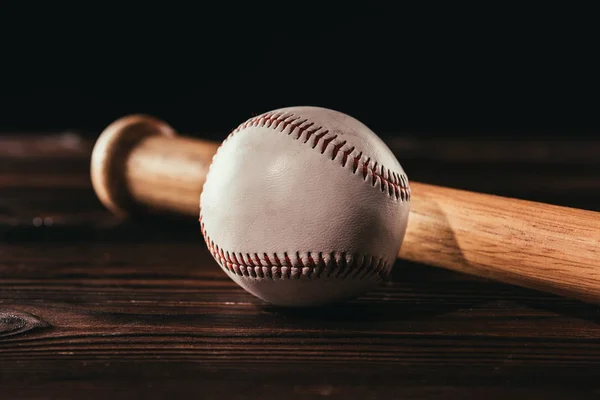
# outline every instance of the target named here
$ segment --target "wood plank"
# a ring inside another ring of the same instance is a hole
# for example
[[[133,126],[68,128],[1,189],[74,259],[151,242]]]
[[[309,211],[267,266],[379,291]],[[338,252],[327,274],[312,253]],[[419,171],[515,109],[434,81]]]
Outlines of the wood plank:
[[[266,305],[237,286],[221,270],[206,250],[196,221],[161,218],[122,220],[103,209],[89,186],[87,153],[75,149],[68,156],[54,143],[48,149],[38,143],[25,156],[6,150],[0,158],[0,399],[59,398],[157,398],[190,396],[215,399],[341,398],[346,399],[383,398],[596,398],[600,392],[597,379],[600,368],[600,307],[413,263],[397,261],[390,281],[355,301],[317,309],[286,310]],[[584,204],[597,208],[599,175],[591,160],[525,160],[520,156],[511,158],[507,147],[494,165],[464,155],[454,161],[440,153],[430,160],[427,152],[414,152],[405,164],[417,177],[453,185],[547,199],[563,205]]]

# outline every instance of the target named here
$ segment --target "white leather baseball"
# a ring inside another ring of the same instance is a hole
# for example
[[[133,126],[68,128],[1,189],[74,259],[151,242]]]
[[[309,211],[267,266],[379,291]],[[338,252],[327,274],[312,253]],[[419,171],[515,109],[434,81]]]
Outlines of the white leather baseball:
[[[237,283],[255,296],[273,304],[285,306],[311,306],[353,298],[375,287],[389,275],[405,233],[409,213],[410,191],[407,178],[400,164],[385,143],[365,125],[350,116],[329,109],[314,107],[291,107],[272,111],[249,119],[230,134],[214,156],[200,200],[201,209],[200,218],[202,232],[209,249],[223,270]]]

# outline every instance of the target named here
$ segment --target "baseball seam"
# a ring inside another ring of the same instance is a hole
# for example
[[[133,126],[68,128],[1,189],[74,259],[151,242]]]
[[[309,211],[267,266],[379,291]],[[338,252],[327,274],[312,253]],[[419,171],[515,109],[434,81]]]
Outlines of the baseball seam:
[[[297,252],[291,256],[287,252],[279,253],[246,253],[226,251],[214,243],[208,235],[200,214],[201,231],[210,252],[223,269],[234,275],[253,279],[312,279],[332,277],[336,278],[373,279],[383,280],[389,275],[391,268],[390,263],[385,258],[344,252]],[[291,113],[275,112],[260,115],[252,118],[241,124],[229,134],[221,144],[218,150],[237,133],[250,127],[265,127],[287,134],[296,140],[301,140],[316,150],[321,141],[320,153],[331,155],[332,162],[338,159],[340,166],[345,167],[351,159],[353,174],[361,173],[364,180],[396,200],[410,201],[411,191],[407,177],[404,173],[397,173],[375,162],[345,141],[336,140],[338,136],[332,134],[321,126],[315,127],[315,123]]]
[[[398,200],[405,201],[410,201],[411,191],[406,174],[394,172],[366,156],[345,141],[336,140],[338,136],[330,134],[328,130],[321,126],[315,127],[315,123],[291,113],[274,112],[276,113],[266,113],[252,118],[243,123],[230,133],[220,146],[222,146],[237,133],[250,127],[266,127],[283,133],[287,130],[287,134],[296,140],[302,140],[305,144],[312,140],[310,145],[315,150],[321,141],[320,153],[325,154],[331,148],[330,152],[332,161],[338,159],[340,165],[344,168],[351,159],[353,174],[361,173],[364,181],[368,181],[372,187],[379,187],[381,191]]]
[[[361,280],[375,278],[383,281],[390,273],[390,264],[384,258],[358,254],[351,254],[344,252],[311,252],[303,253],[297,252],[291,255],[287,252],[279,253],[246,253],[225,251],[213,242],[207,234],[201,216],[200,219],[201,231],[210,252],[217,262],[225,269],[232,274],[246,278],[285,279],[350,278]]]

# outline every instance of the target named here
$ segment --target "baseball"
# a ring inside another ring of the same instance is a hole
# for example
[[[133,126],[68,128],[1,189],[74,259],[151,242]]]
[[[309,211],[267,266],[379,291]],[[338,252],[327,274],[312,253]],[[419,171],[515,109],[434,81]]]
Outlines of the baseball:
[[[352,299],[376,287],[389,276],[405,233],[409,212],[410,188],[404,171],[392,152],[380,138],[361,122],[340,112],[318,107],[290,107],[276,110],[253,117],[234,130],[221,145],[214,157],[200,199],[200,223],[203,236],[212,255],[228,276],[246,290],[264,301],[281,306],[311,306]]]

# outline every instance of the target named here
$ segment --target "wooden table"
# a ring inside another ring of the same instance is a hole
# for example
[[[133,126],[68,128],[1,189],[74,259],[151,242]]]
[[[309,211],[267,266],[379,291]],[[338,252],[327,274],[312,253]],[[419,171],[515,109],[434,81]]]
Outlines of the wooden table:
[[[196,221],[151,218],[124,222],[103,209],[93,193],[89,180],[89,156],[94,137],[69,133],[46,135],[0,135],[0,399],[141,398],[272,399],[527,398],[600,398],[600,307],[424,266],[397,261],[391,281],[372,293],[342,306],[309,310],[287,310],[266,305],[236,286],[219,268],[205,248]],[[600,209],[600,144],[586,139],[556,140],[457,137],[384,136],[413,180],[590,209]]]

